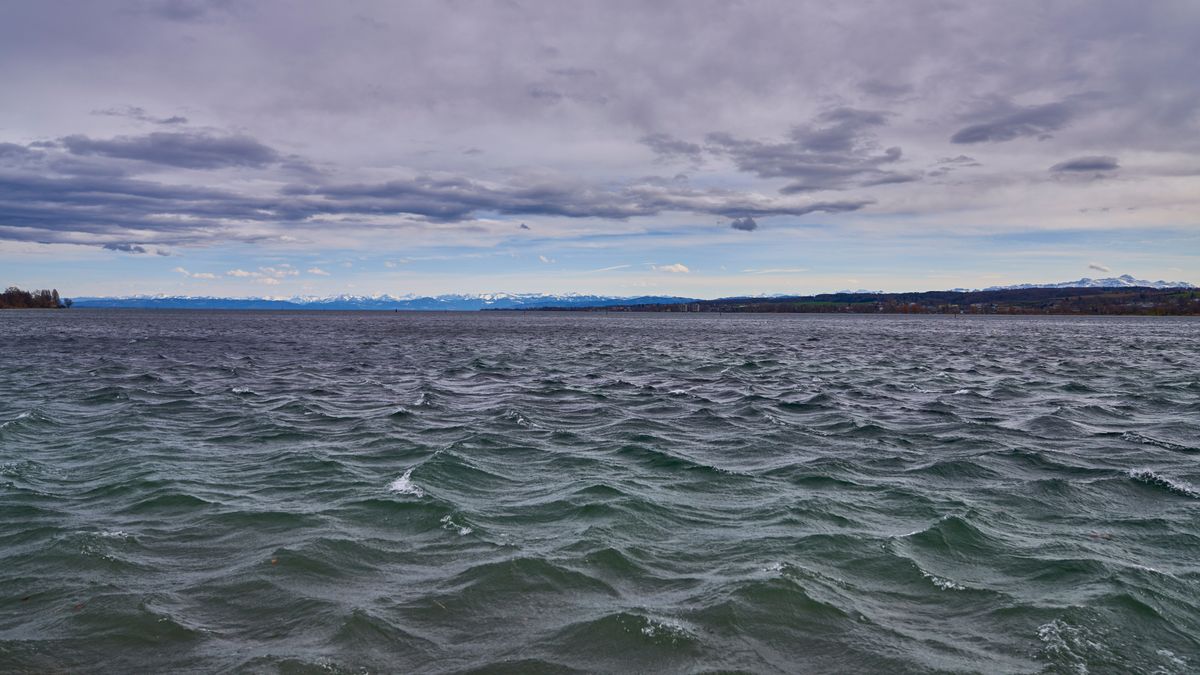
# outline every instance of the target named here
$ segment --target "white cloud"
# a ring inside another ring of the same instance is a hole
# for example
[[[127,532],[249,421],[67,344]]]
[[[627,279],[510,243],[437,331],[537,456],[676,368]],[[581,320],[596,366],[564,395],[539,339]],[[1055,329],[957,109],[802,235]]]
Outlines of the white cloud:
[[[309,274],[321,276],[330,276],[330,273],[318,267],[313,267],[306,270]]]
[[[786,274],[807,272],[808,268],[771,268],[761,269],[749,268],[742,271],[748,274]]]
[[[544,255],[539,255],[538,257],[541,262],[547,264],[555,263],[555,259],[549,258]]]
[[[282,278],[288,276],[296,276],[299,274],[298,270],[292,269],[290,265],[286,264],[282,264],[277,267],[260,267],[259,270],[262,275],[278,278]]]
[[[675,264],[663,265],[653,265],[652,268],[657,271],[672,273],[689,273],[690,269],[686,266],[680,263],[673,263]]]
[[[262,277],[257,279],[257,282],[266,285],[273,286],[281,284],[278,279],[271,277]]]
[[[259,267],[257,271],[248,271],[241,269],[234,269],[226,272],[227,276],[242,278],[253,278],[262,281],[265,279],[281,279],[287,277],[299,275],[299,271],[286,264],[282,264],[277,267]]]
[[[218,278],[214,274],[208,273],[193,273],[182,267],[174,267],[172,271],[193,279],[202,279],[209,280]]]

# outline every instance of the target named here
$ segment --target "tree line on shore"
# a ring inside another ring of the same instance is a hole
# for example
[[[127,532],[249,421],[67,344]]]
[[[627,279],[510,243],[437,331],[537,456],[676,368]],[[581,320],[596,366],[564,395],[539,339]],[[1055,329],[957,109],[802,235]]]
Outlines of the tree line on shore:
[[[839,293],[808,296],[762,298],[729,298],[683,303],[581,308],[583,311],[684,312],[832,313],[981,314],[1112,315],[1200,315],[1200,288],[1168,288],[1160,289],[1144,287],[1104,288],[1068,288],[1005,289],[990,291],[937,291],[906,293]]]
[[[60,308],[69,308],[73,302],[68,298],[61,298],[56,289],[45,289],[30,291],[26,291],[14,286],[9,286],[0,296],[0,309]]]

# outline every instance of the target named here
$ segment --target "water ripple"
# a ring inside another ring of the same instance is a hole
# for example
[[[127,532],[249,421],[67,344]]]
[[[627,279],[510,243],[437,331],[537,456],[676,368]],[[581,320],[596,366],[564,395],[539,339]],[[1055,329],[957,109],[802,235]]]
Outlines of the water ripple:
[[[0,382],[0,670],[19,672],[882,672],[1194,672],[1200,661],[1200,378],[1200,321],[1138,318],[793,316],[70,311],[3,313]]]

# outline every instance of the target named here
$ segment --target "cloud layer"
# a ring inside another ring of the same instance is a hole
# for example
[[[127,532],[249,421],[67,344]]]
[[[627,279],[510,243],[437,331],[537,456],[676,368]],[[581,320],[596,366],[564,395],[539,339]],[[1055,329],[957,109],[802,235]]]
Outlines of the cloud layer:
[[[0,242],[86,245],[128,261],[227,247],[381,251],[499,246],[608,246],[604,237],[671,237],[698,247],[759,246],[765,256],[789,232],[819,227],[853,241],[868,231],[904,236],[1195,228],[1200,206],[1200,86],[1192,65],[1200,61],[1200,6],[1193,2],[911,2],[900,8],[880,0],[840,3],[687,1],[409,3],[363,2],[352,7],[224,0],[88,2],[15,4],[0,24],[0,75],[7,103],[0,110]],[[304,278],[329,276],[330,264],[296,263]],[[287,280],[255,265],[220,267],[256,270],[249,280]],[[562,262],[559,250],[537,253]]]

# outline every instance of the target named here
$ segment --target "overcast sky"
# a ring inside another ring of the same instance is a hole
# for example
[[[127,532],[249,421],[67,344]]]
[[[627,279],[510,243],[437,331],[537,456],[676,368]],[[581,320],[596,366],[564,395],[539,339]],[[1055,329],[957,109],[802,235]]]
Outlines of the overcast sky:
[[[1142,278],[1200,282],[1200,1],[956,2],[465,1],[284,3],[261,0],[7,1],[0,16],[0,283],[59,288],[66,295],[152,294],[261,295],[488,292],[668,293],[707,297],[748,293],[935,289],[1132,274]]]

